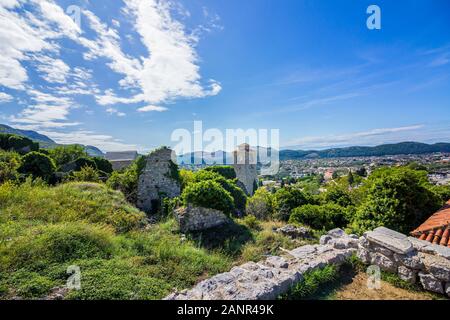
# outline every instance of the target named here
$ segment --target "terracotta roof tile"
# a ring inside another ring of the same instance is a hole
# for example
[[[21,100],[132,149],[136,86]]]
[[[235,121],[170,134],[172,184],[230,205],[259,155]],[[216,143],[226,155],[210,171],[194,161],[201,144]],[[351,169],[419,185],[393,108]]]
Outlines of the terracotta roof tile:
[[[411,235],[418,238],[432,243],[450,247],[450,199],[445,206],[431,216],[421,225],[418,228],[411,232]]]

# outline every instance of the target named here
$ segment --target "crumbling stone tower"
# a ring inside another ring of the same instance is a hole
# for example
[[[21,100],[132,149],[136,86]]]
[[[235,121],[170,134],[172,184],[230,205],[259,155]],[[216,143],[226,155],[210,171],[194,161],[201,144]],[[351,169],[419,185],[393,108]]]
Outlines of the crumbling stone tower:
[[[180,195],[180,184],[176,165],[172,160],[172,150],[166,147],[163,147],[150,153],[146,158],[146,167],[139,177],[137,197],[137,207],[147,213],[153,213],[158,209],[161,201],[164,197],[172,198]]]
[[[238,146],[237,149],[233,153],[234,160],[233,161],[233,166],[236,173],[236,177],[246,190],[247,195],[253,195],[255,190],[255,186],[257,181],[257,157],[256,150],[252,149],[248,144],[245,143]]]

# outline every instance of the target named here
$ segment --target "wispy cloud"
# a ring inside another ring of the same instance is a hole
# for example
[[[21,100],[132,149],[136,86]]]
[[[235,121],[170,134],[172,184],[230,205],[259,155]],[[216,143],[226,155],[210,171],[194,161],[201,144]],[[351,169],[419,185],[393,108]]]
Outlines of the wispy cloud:
[[[388,128],[378,128],[365,131],[322,136],[312,136],[304,137],[288,141],[284,145],[284,147],[292,147],[306,149],[318,149],[332,147],[356,145],[372,145],[393,142],[419,140],[426,136],[427,140],[433,138],[425,134],[426,125],[421,124],[416,125]],[[442,136],[435,136],[434,138],[440,138],[444,139],[446,137]]]
[[[11,95],[1,92],[0,93],[0,103],[4,103],[9,102],[13,100],[13,97]]]
[[[146,106],[142,107],[136,110],[139,112],[153,112],[151,111],[162,112],[168,110],[167,108],[159,106],[151,105]]]

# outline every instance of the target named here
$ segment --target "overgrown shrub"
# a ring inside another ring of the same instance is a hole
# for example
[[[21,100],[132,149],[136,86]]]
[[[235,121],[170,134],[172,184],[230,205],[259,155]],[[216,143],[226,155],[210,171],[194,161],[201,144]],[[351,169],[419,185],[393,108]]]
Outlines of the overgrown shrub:
[[[99,172],[97,170],[90,166],[83,166],[80,171],[76,171],[72,172],[68,179],[70,180],[68,181],[91,182],[100,182]]]
[[[271,219],[274,211],[274,206],[273,201],[274,203],[273,195],[264,188],[261,188],[256,190],[255,194],[247,200],[246,208],[246,212],[248,215],[252,215],[261,220],[266,220]]]
[[[182,194],[182,198],[184,203],[202,207],[216,209],[228,214],[232,213],[234,209],[234,204],[233,199],[230,193],[223,188],[218,182],[211,180],[207,180],[189,184],[184,190]]]
[[[18,169],[20,166],[21,162],[19,154],[12,152],[0,151],[0,184],[10,180],[13,181],[17,180],[19,176]]]
[[[56,168],[54,163],[52,159],[48,156],[44,154],[37,152],[30,152],[22,157],[21,162],[21,166],[17,169],[21,173],[30,175],[35,178],[39,177],[46,180],[50,179]]]
[[[294,209],[290,217],[289,222],[294,223],[301,224],[309,226],[314,229],[319,230],[323,229],[328,230],[335,228],[342,228],[346,226],[348,222],[346,218],[345,208],[335,204],[329,203],[330,204],[319,205],[315,205],[307,204]]]

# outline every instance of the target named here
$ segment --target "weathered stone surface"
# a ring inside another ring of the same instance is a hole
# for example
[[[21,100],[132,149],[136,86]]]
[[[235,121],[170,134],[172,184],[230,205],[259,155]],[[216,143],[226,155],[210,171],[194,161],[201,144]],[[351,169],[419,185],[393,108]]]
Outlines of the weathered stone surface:
[[[441,281],[432,276],[432,275],[421,272],[419,272],[419,275],[420,281],[425,290],[443,294],[444,292],[443,286]]]
[[[363,263],[368,264],[371,262],[371,258],[370,253],[368,250],[361,246],[358,249],[357,256]]]
[[[403,266],[399,266],[398,269],[398,275],[401,279],[410,283],[413,284],[416,282],[417,275],[417,271],[415,271]]]
[[[257,157],[256,150],[252,149],[248,144],[241,144],[233,153],[233,166],[238,180],[243,186],[245,192],[249,195],[253,195],[255,186],[257,179]]]
[[[390,272],[396,272],[397,270],[397,266],[394,261],[380,253],[374,252],[375,253],[371,253],[371,263],[376,265],[380,267],[382,270]]]
[[[449,298],[450,296],[450,282],[447,282],[445,286],[445,292]]]
[[[322,235],[320,238],[320,244],[323,245],[327,244],[332,238],[330,235]]]
[[[388,249],[396,253],[402,254],[406,254],[410,252],[414,249],[411,243],[405,235],[399,233],[383,227],[379,227],[373,231],[367,232],[366,236],[368,240]]]
[[[336,229],[333,229],[327,232],[327,234],[334,238],[339,238],[344,236],[345,234],[345,233],[342,229],[338,228],[334,228]]]
[[[415,252],[406,255],[394,254],[394,261],[409,268],[417,270],[423,270],[424,266],[422,262]]]
[[[167,197],[172,198],[180,195],[180,184],[173,175],[173,172],[175,164],[172,160],[172,150],[168,148],[161,148],[150,153],[146,158],[146,166],[139,178],[138,182],[137,201],[137,207],[145,212],[149,213],[158,207],[162,198]]]
[[[393,251],[390,250],[381,246],[377,245],[373,245],[372,248],[375,252],[378,252],[390,258],[393,257],[394,254]]]
[[[187,207],[178,208],[174,213],[175,218],[179,224],[181,232],[186,232],[203,230],[221,225],[227,223],[230,219],[224,214],[218,210],[207,208],[189,206]]]
[[[419,250],[420,252],[432,254],[450,260],[450,248],[435,244],[433,244],[429,243],[428,245],[424,247]]]
[[[296,227],[292,225],[287,225],[277,229],[276,230],[275,232],[280,233],[286,236],[290,237],[294,239],[301,238],[311,238],[311,232],[308,228],[302,227]]]
[[[268,265],[277,268],[287,268],[288,266],[288,261],[284,258],[276,256],[271,256],[266,259],[265,262]]]
[[[427,272],[428,272],[436,278],[442,281],[446,281],[446,282],[450,281],[450,261],[442,257],[424,253],[420,252],[419,256],[424,265]]]

